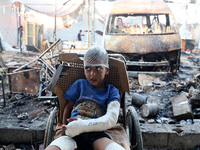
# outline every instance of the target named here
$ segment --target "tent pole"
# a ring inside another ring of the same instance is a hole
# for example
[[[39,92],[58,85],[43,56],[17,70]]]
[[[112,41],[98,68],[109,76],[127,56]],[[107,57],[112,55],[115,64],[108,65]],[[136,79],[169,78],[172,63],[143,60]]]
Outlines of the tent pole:
[[[93,45],[94,41],[94,12],[95,6],[95,2],[96,1],[92,0],[92,24],[91,37],[91,45]]]
[[[19,38],[20,42],[20,53],[22,53],[22,35],[23,37],[22,32],[21,17],[21,13],[20,15],[21,7],[21,3],[19,3],[18,16],[19,14],[19,30],[20,40]]]
[[[88,41],[88,49],[89,47],[89,39],[90,25],[90,0],[88,0],[88,39],[87,37]]]
[[[55,0],[54,11],[55,22],[54,29],[54,43],[56,40],[56,0]]]
[[[54,43],[56,40],[56,29],[57,31],[56,27],[56,23],[57,19],[56,21],[57,16],[56,12],[57,14],[56,9],[57,9],[56,0],[55,0],[54,9],[54,18],[55,22],[54,29],[54,36],[53,34],[54,38]],[[56,55],[57,44],[56,46],[55,44],[54,50],[52,52],[52,56],[55,54]]]

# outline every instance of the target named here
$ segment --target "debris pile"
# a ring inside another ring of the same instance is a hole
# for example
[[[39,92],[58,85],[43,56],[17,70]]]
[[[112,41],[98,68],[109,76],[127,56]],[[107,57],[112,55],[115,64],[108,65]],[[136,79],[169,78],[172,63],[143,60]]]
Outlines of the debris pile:
[[[131,82],[130,86],[132,87],[131,94],[129,100],[129,105],[134,105],[137,110],[141,118],[140,122],[147,123],[156,123],[177,124],[196,124],[196,123],[200,124],[200,94],[200,88],[199,75],[194,76],[189,79],[185,81],[177,76],[163,76],[157,77],[150,75],[145,75],[143,74],[138,76],[138,80],[133,78],[129,81]]]
[[[1,135],[0,140],[0,148],[6,149],[8,146],[17,147],[16,143],[28,143],[36,148],[43,142],[44,137],[44,133],[48,117],[53,108],[57,105],[56,97],[50,92],[45,90],[50,82],[56,68],[55,67],[57,56],[52,56],[51,53],[47,53],[58,43],[59,40],[54,43],[46,50],[41,53],[16,53],[6,56],[3,53],[0,62],[0,107],[0,133],[6,133]],[[10,129],[11,134],[5,129]],[[14,143],[11,145],[7,145],[10,143]],[[29,149],[34,149],[32,148],[26,148]]]
[[[133,105],[137,111],[139,118],[140,125],[144,142],[143,140],[144,147],[150,150],[153,148],[156,149],[175,149],[179,148],[188,149],[198,149],[200,145],[199,141],[195,140],[199,137],[200,133],[199,126],[200,128],[200,100],[199,95],[200,91],[199,72],[199,68],[194,75],[189,75],[185,73],[181,72],[181,74],[177,76],[160,76],[158,77],[150,75],[143,75],[143,80],[146,84],[140,84],[139,81],[140,76],[139,74],[138,79],[130,78],[131,93],[127,100],[128,105]],[[184,71],[182,67],[181,67],[180,71]],[[181,77],[186,76],[186,79]],[[192,72],[195,70],[191,70]]]

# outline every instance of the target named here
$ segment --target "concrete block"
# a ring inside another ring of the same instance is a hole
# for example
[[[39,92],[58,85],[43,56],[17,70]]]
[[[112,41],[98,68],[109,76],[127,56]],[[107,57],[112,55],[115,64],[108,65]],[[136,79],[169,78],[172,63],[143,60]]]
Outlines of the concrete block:
[[[198,140],[200,137],[200,132],[199,128],[200,130],[200,125],[196,124],[192,124],[194,125],[185,125],[181,127],[179,127],[182,131],[182,132],[174,134],[169,134],[169,141],[168,146],[170,147],[174,147],[175,144],[177,146],[175,147],[186,149],[194,149],[194,147],[200,145],[200,141]],[[172,131],[174,127],[175,128],[174,126],[172,129]]]
[[[168,143],[168,130],[162,126],[161,126],[158,124],[144,124],[141,128],[142,135],[144,148],[147,147],[155,147],[153,146],[160,147],[167,147]]]
[[[143,124],[141,127],[143,142],[144,149],[147,148],[152,148],[159,147],[171,149],[186,149],[184,150],[194,149],[195,147],[200,145],[200,141],[198,140],[200,137],[200,124],[186,125],[181,126],[176,124],[172,125],[173,124]]]
[[[34,129],[36,130],[27,129],[11,128],[13,129],[9,128],[0,128],[0,136],[1,134],[0,138],[1,144],[3,143],[7,144],[8,143],[29,143],[40,142],[44,140],[44,136],[45,130],[40,130]]]
[[[185,119],[192,119],[193,117],[192,111],[190,105],[186,96],[185,93],[181,93],[181,94],[171,98],[171,99],[173,110],[174,117],[178,120]]]
[[[140,84],[144,91],[146,91],[150,89],[153,85],[153,83],[152,83],[154,79],[152,76],[144,74],[139,74],[138,77],[139,84]]]
[[[196,139],[199,139],[200,137],[200,135],[196,134],[195,137],[193,132],[193,134],[191,133],[187,133],[186,135],[186,133],[182,136],[181,136],[177,134],[169,134],[169,140],[168,147],[174,147],[175,144],[177,148],[190,149],[188,148],[193,149],[194,149],[194,147],[199,145],[200,143],[200,141]]]

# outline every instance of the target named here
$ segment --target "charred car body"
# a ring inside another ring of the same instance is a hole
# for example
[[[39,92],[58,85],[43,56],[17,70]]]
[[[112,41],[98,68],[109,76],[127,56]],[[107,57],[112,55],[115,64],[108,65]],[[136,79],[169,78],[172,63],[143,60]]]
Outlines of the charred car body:
[[[142,70],[149,71],[161,69],[166,69],[175,75],[179,67],[180,60],[181,42],[180,36],[177,27],[173,14],[167,5],[163,1],[157,0],[119,0],[114,3],[109,15],[107,19],[107,23],[104,31],[103,44],[104,48],[110,53],[119,53],[124,55],[127,61],[128,70]]]

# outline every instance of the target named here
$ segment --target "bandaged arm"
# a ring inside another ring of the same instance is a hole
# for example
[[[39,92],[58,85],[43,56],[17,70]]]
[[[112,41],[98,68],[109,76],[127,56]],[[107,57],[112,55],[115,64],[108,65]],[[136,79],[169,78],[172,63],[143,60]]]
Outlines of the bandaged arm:
[[[65,134],[71,137],[73,137],[82,133],[86,132],[103,131],[108,129],[114,126],[117,122],[119,114],[120,104],[118,101],[112,101],[114,102],[110,102],[108,105],[106,114],[101,117],[98,118],[85,120],[79,119],[71,122],[67,125],[66,126]]]

